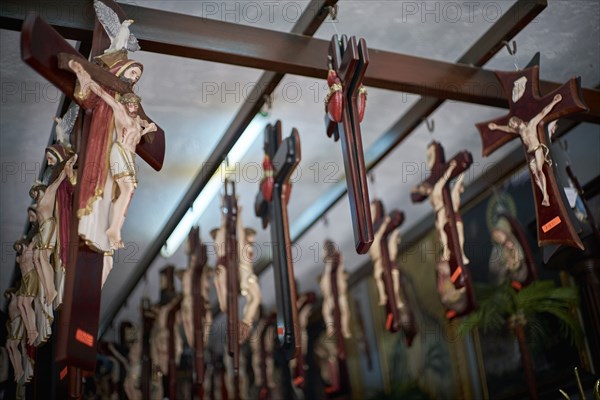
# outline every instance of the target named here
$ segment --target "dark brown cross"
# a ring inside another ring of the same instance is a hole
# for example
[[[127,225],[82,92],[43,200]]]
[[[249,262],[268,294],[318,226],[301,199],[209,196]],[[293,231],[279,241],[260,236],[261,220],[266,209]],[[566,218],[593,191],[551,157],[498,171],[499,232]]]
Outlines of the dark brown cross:
[[[207,262],[207,247],[201,241],[198,227],[195,227],[190,230],[188,243],[190,243],[189,256],[189,260],[190,268],[193,268],[192,279],[193,322],[194,330],[194,356],[195,364],[194,391],[197,395],[198,399],[203,399],[204,390],[202,388],[205,371],[204,348],[204,338],[206,310],[205,305],[208,300],[203,297],[202,288],[202,278]],[[193,259],[195,264],[190,265]]]
[[[338,379],[331,380],[338,383],[339,387],[329,387],[325,390],[329,398],[336,397],[347,393],[351,390],[349,376],[346,359],[345,348],[345,340],[342,333],[341,310],[340,312],[339,295],[340,295],[338,285],[337,274],[340,267],[341,255],[334,242],[327,240],[324,246],[326,262],[331,262],[332,266],[330,274],[331,292],[333,299],[333,314],[334,320],[335,338],[337,353],[336,361],[338,366],[337,370],[339,374]]]
[[[588,110],[581,95],[580,78],[573,78],[554,91],[541,97],[539,85],[539,67],[535,58],[533,66],[522,71],[504,72],[495,72],[509,100],[510,111],[507,115],[493,120],[476,124],[481,136],[483,147],[483,155],[487,156],[506,143],[520,136],[522,142],[530,172],[535,202],[537,221],[538,245],[562,244],[584,249],[583,244],[572,224],[565,206],[564,192],[557,184],[548,142],[546,135],[546,124],[561,117]],[[541,185],[546,187],[547,199],[545,205]]]
[[[333,122],[326,114],[325,120],[327,135],[336,141],[341,138],[346,180],[352,219],[356,250],[360,255],[367,252],[374,238],[370,210],[370,205],[358,109],[358,102],[359,90],[369,62],[368,52],[365,40],[361,38],[357,45],[357,39],[353,36],[348,39],[344,34],[340,41],[336,34],[331,40],[329,49],[330,67],[335,71],[343,84],[342,123]]]
[[[272,198],[270,202],[266,200],[260,190],[255,201],[255,214],[262,219],[263,227],[271,226],[271,242],[273,258],[275,286],[277,309],[277,332],[279,343],[288,361],[297,356],[300,346],[300,341],[296,301],[296,294],[287,209],[287,203],[289,199],[290,177],[301,160],[300,139],[297,130],[293,129],[291,135],[282,141],[281,122],[277,121],[274,126],[270,124],[265,128],[264,151],[272,161],[274,182]]]
[[[64,296],[62,310],[58,326],[56,356],[57,361],[65,361],[68,366],[94,371],[96,362],[96,338],[98,330],[103,262],[103,255],[92,250],[78,237],[77,218],[74,211],[70,226],[71,238],[70,243],[78,244],[70,247],[69,254],[70,265],[66,269]],[[117,77],[87,61],[54,30],[38,16],[30,15],[23,23],[21,40],[22,60],[56,86],[69,98],[74,99],[75,77],[72,72],[61,69],[59,65],[59,55],[63,61],[71,57],[76,58],[95,80],[109,88],[119,90],[123,93],[132,91],[131,87],[123,87],[123,83]],[[164,156],[164,133],[160,128],[153,136],[141,141],[136,150],[141,157],[157,170],[161,169]],[[81,142],[78,164],[84,166],[87,153],[87,138],[89,134],[91,110],[86,110],[82,125]],[[109,44],[109,40],[97,20],[92,45],[92,56],[100,54]],[[105,1],[119,16],[122,20],[126,19],[121,9],[113,2]],[[78,182],[82,182],[87,175],[83,168],[78,168]],[[79,190],[77,186],[74,204],[79,204]],[[70,379],[77,379],[73,374],[69,374]],[[78,387],[74,382],[69,386]]]
[[[386,303],[387,316],[386,323],[386,329],[391,332],[398,332],[401,328],[404,333],[406,342],[409,347],[412,343],[412,341],[417,332],[413,314],[408,302],[408,296],[400,300],[405,303],[407,311],[406,317],[408,321],[402,323],[397,304],[395,285],[399,285],[399,292],[406,293],[402,280],[398,277],[398,282],[394,284],[394,269],[398,270],[397,272],[400,276],[400,271],[390,256],[388,244],[390,234],[400,226],[401,226],[405,219],[404,213],[398,210],[392,210],[389,215],[390,220],[384,231],[379,245],[383,267],[382,276],[387,300]],[[373,201],[375,214],[375,220],[374,224],[376,231],[384,223],[385,217],[385,209],[381,200],[377,199]]]
[[[224,186],[224,193],[223,198],[222,211],[225,215],[225,230],[224,234],[225,258],[222,262],[226,270],[227,296],[228,352],[233,359],[234,398],[239,399],[239,363],[240,359],[239,342],[239,318],[238,314],[239,274],[239,260],[237,236],[237,219],[238,215],[237,201],[234,181],[226,179]]]

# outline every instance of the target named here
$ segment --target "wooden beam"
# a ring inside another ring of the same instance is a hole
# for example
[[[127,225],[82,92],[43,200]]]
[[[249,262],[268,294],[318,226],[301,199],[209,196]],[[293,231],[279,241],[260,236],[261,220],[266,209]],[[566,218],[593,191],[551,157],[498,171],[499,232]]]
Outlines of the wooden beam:
[[[99,337],[105,332],[128,297],[160,251],[162,247],[200,193],[221,164],[233,146],[263,106],[265,96],[270,95],[285,75],[266,71],[260,78],[250,94],[203,166],[192,182],[184,197],[146,253],[124,285],[117,298],[113,300],[105,314],[101,317]],[[295,34],[313,35],[325,19],[327,15],[326,8],[335,4],[338,0],[312,0],[307,6],[306,10],[296,23],[291,32]]]
[[[216,62],[322,79],[327,76],[327,66],[322,54],[327,54],[329,41],[313,38],[296,32],[286,33],[199,17],[123,4],[122,9],[137,22],[131,28],[145,51]],[[400,91],[426,96],[497,107],[508,108],[508,103],[501,87],[492,71],[460,63],[455,64],[385,51],[370,49],[370,66],[363,82],[367,86]],[[36,10],[41,15],[56,16],[54,20],[48,18],[49,22],[65,37],[77,40],[91,34],[93,27],[90,1],[79,3],[5,0],[0,11],[0,26],[7,29],[19,29],[21,21],[29,10]],[[574,120],[600,123],[600,91],[583,88],[583,96],[591,112],[573,116]],[[518,12],[522,14],[527,7],[539,7],[543,1],[528,0],[517,2]],[[545,94],[559,87],[558,83],[543,81],[539,84]],[[514,31],[523,28],[511,23]],[[497,49],[502,47],[497,44],[486,49]],[[519,14],[515,20],[523,21]],[[311,18],[315,13],[312,7]]]

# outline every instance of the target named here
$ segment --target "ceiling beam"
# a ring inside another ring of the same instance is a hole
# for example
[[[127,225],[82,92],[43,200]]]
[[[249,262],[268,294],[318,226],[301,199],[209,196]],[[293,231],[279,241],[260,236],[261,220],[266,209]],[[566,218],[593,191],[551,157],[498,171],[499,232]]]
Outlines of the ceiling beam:
[[[233,146],[262,107],[266,96],[270,95],[283,78],[284,74],[272,72],[265,72],[260,78],[247,99],[242,105],[232,122],[192,182],[182,200],[157,237],[152,243],[123,286],[123,288],[109,306],[105,314],[101,316],[99,332],[99,336],[102,336],[150,266],[171,234],[223,161]],[[327,17],[327,7],[334,5],[339,0],[312,0],[307,6],[303,14],[292,29],[292,33],[312,36]]]
[[[457,63],[470,64],[476,66],[482,66],[504,47],[504,43],[509,41],[542,12],[548,3],[544,0],[533,2],[515,3],[509,10],[458,59]],[[418,100],[390,129],[377,139],[365,153],[365,164],[367,171],[371,170],[402,142],[431,114],[445,102],[435,98],[425,97]],[[346,181],[340,181],[311,204],[299,217],[295,219],[290,229],[290,235],[292,242],[297,241],[317,222],[347,193]],[[265,258],[255,268],[256,273],[261,274],[271,263],[271,259]]]
[[[223,63],[283,73],[323,79],[327,76],[327,67],[325,58],[330,41],[312,38],[299,32],[286,33],[216,20],[123,4],[124,12],[136,21],[132,29],[145,51]],[[368,86],[451,100],[504,108],[508,108],[508,102],[493,71],[462,63],[455,64],[380,50],[369,49],[370,65],[363,82]],[[29,10],[35,10],[63,35],[68,38],[78,40],[90,35],[93,28],[93,15],[91,1],[77,2],[49,2],[37,0],[5,0],[0,7],[0,27],[8,29],[20,29],[20,24]],[[574,115],[572,119],[582,121],[600,123],[600,91],[584,88],[583,96],[591,112]],[[535,0],[517,1],[518,13],[531,6],[538,6],[542,2]],[[559,87],[559,83],[540,81],[540,87],[545,94]],[[316,8],[308,12],[314,16]]]

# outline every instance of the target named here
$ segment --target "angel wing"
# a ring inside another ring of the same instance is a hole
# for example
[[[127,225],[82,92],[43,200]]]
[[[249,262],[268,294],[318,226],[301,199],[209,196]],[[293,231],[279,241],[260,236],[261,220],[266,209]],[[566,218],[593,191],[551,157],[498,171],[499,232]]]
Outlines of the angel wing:
[[[107,6],[99,0],[94,0],[94,7],[97,17],[99,21],[103,26],[107,34],[112,42],[117,35],[119,31],[121,24],[118,16],[111,8]]]
[[[57,142],[65,145],[70,146],[70,141],[69,137],[71,132],[73,128],[79,112],[80,107],[75,103],[73,102],[67,111],[62,118],[56,118],[57,125],[55,129]]]

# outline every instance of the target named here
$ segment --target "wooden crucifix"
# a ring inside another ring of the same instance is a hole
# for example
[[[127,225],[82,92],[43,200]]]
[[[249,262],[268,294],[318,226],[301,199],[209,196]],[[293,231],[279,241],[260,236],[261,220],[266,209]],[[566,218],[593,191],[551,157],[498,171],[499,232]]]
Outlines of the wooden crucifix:
[[[535,203],[537,222],[538,245],[561,244],[583,249],[584,247],[572,223],[565,205],[565,196],[563,190],[557,184],[554,168],[546,132],[546,125],[559,118],[588,110],[582,98],[580,78],[573,78],[551,93],[541,96],[539,85],[539,58],[536,54],[531,66],[523,70],[508,72],[495,72],[508,98],[510,110],[507,115],[493,120],[476,124],[481,136],[484,156],[489,155],[506,143],[518,137],[521,139],[530,173]]]
[[[169,399],[177,399],[177,371],[178,355],[176,349],[176,335],[180,334],[178,327],[175,323],[177,313],[179,312],[181,304],[181,297],[179,296],[173,300],[174,304],[169,309],[167,316],[167,328],[169,333],[168,344],[168,388],[167,392]]]
[[[146,297],[144,297],[141,302],[142,322],[142,330],[141,339],[142,343],[141,362],[140,386],[143,399],[150,399],[151,396],[154,378],[152,360],[150,356],[151,352],[151,343],[150,341],[152,328],[155,322],[156,314],[151,310],[150,299]]]
[[[277,312],[277,332],[278,340],[287,360],[296,357],[300,347],[300,340],[296,301],[296,294],[287,209],[287,204],[289,200],[291,184],[289,178],[301,160],[300,140],[299,135],[295,127],[289,137],[282,141],[281,122],[277,121],[274,125],[268,124],[265,130],[264,147],[265,155],[270,158],[273,168],[273,189],[270,197],[260,189],[256,197],[255,204],[255,214],[262,219],[263,228],[271,225],[271,242],[273,258]]]
[[[391,332],[397,332],[402,329],[407,345],[410,346],[417,332],[413,314],[406,293],[399,269],[395,264],[395,256],[399,242],[398,229],[403,223],[405,218],[404,213],[398,210],[393,210],[387,217],[382,200],[376,199],[371,204],[371,212],[374,220],[375,236],[374,242],[369,251],[374,263],[374,276],[380,295],[380,305],[385,305],[387,313],[386,324],[386,329]]]
[[[347,297],[347,276],[343,268],[342,256],[334,242],[328,240],[323,244],[325,269],[321,278],[320,284],[323,296],[322,312],[326,327],[326,341],[333,342],[335,346],[329,346],[330,349],[335,348],[335,362],[337,369],[332,367],[331,372],[336,377],[331,379],[332,385],[325,389],[329,398],[337,397],[348,392],[350,388],[350,382],[346,360],[345,339],[352,337],[349,328],[349,309]],[[333,326],[330,325],[333,318]]]
[[[201,242],[199,228],[192,228],[188,239],[189,247],[189,264],[192,269],[192,294],[193,316],[193,338],[195,375],[194,376],[194,391],[200,400],[203,399],[203,385],[205,370],[204,352],[206,335],[205,330],[210,328],[212,317],[209,299],[207,295],[209,291],[208,283],[207,252],[207,247]]]
[[[227,293],[227,309],[228,343],[227,347],[229,355],[233,358],[233,370],[234,398],[239,400],[239,367],[240,363],[239,334],[238,300],[239,288],[239,258],[237,238],[237,220],[238,214],[237,201],[235,187],[235,182],[226,178],[225,182],[222,208],[222,212],[225,216],[224,236],[225,256],[224,265],[226,269]]]
[[[106,258],[102,252],[93,251],[84,241],[79,239],[76,214],[73,212],[70,229],[71,234],[70,265],[66,267],[65,287],[63,306],[58,326],[56,358],[60,361],[65,361],[70,368],[76,367],[88,370],[94,370],[96,361],[96,351],[95,347],[98,328],[103,265]],[[75,101],[75,78],[72,72],[60,69],[58,59],[60,53],[74,57],[92,77],[109,90],[122,93],[132,92],[131,85],[124,85],[115,74],[89,63],[54,30],[38,16],[29,16],[23,24],[21,40],[22,60],[56,86],[66,95]],[[74,204],[79,204],[81,196],[81,182],[88,181],[98,167],[93,161],[94,147],[94,139],[91,124],[94,111],[87,109],[83,120],[78,162],[79,166]],[[136,150],[139,155],[157,170],[161,169],[164,156],[164,133],[159,127],[153,138],[149,137],[139,143]],[[92,56],[100,54],[108,45],[108,38],[97,22],[92,47]],[[112,2],[105,2],[124,20],[124,13]],[[69,374],[70,379],[80,374]]]
[[[344,34],[339,41],[338,35],[334,35],[330,43],[329,51],[330,69],[334,70],[340,80],[342,95],[341,122],[333,121],[327,113],[325,117],[326,131],[329,137],[333,137],[335,141],[341,139],[346,179],[352,219],[356,250],[360,255],[367,252],[373,240],[373,230],[370,212],[370,205],[360,125],[359,109],[358,104],[359,92],[362,87],[362,80],[365,74],[369,61],[367,46],[364,39],[357,40],[355,36],[347,38]]]
[[[316,294],[311,291],[298,296],[297,302],[298,318],[300,327],[301,347],[296,358],[291,362],[292,382],[296,387],[303,388],[305,381],[304,373],[308,342],[308,334],[307,330],[308,324],[308,320],[311,314],[313,304],[316,302]]]
[[[448,269],[448,277],[454,289],[460,291],[461,304],[460,311],[449,312],[446,317],[451,318],[470,312],[474,308],[473,292],[470,275],[466,265],[469,261],[464,254],[464,236],[462,220],[459,213],[460,203],[460,194],[463,189],[462,181],[464,177],[464,173],[472,163],[472,155],[467,151],[462,151],[448,162],[446,162],[443,148],[439,142],[433,141],[427,147],[427,168],[432,172],[429,177],[411,190],[411,197],[412,203],[421,202],[429,198],[435,213],[435,225],[442,248],[442,254],[438,263],[438,272],[443,271],[443,273],[438,275],[438,284]],[[450,181],[458,177],[451,194],[449,185]],[[463,298],[466,302],[466,307],[462,306]]]

